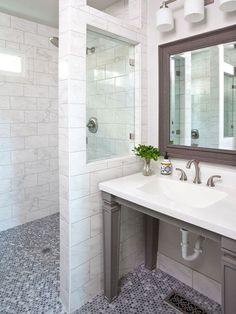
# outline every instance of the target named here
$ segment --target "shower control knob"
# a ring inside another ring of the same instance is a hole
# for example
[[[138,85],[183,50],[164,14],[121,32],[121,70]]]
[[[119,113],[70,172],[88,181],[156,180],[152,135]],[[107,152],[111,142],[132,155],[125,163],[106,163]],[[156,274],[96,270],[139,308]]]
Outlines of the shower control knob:
[[[98,122],[96,117],[91,117],[88,122],[87,125],[88,130],[92,133],[97,133],[98,127]]]

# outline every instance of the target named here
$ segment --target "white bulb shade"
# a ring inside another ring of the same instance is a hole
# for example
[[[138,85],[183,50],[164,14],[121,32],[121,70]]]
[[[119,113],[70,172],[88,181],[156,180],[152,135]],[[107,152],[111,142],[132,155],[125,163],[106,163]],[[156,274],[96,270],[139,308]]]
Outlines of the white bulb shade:
[[[227,12],[232,12],[232,11],[236,10],[236,0],[219,0],[219,7],[222,11]]]
[[[204,19],[204,0],[185,0],[184,7],[184,13],[185,19],[187,22],[194,23],[199,22]]]
[[[156,16],[156,25],[158,30],[162,32],[166,32],[172,30],[174,27],[174,23],[173,14],[170,8],[164,7],[157,11]]]

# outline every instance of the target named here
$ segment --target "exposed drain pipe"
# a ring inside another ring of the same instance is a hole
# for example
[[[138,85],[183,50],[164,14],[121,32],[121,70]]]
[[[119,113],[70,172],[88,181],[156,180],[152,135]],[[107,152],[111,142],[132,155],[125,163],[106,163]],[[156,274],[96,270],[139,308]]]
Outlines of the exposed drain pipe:
[[[201,236],[198,237],[195,243],[194,252],[192,255],[188,255],[188,249],[189,243],[188,239],[189,231],[184,229],[180,229],[180,230],[182,234],[182,241],[181,245],[182,249],[182,258],[187,261],[193,261],[197,259],[202,252],[202,248],[201,247],[202,243],[205,238]]]

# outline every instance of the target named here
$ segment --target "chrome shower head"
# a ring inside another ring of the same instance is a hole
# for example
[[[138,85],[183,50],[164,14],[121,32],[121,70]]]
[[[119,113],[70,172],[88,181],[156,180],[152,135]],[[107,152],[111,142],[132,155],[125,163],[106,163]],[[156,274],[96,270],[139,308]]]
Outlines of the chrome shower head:
[[[57,37],[50,37],[49,39],[52,44],[56,47],[58,48],[59,46],[59,38]]]
[[[92,48],[87,47],[86,50],[86,52],[87,56],[90,52],[91,54],[95,53],[96,49],[95,47],[90,47]]]

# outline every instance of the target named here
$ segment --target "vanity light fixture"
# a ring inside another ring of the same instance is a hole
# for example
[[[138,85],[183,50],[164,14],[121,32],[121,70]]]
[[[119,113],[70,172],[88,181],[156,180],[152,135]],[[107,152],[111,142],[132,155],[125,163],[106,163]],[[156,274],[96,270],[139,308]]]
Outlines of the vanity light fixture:
[[[185,19],[187,22],[194,23],[202,21],[204,18],[204,0],[185,0],[184,7],[184,13]]]
[[[163,2],[159,10],[157,11],[156,16],[156,25],[158,30],[162,32],[166,32],[172,30],[174,27],[174,22],[173,13],[171,9],[167,6],[167,2],[170,3],[170,1],[163,1]]]
[[[215,0],[184,0],[184,16],[186,21],[190,23],[194,23],[199,22],[203,20],[205,16],[205,6],[211,4],[215,2]],[[172,10],[168,6],[171,2],[175,2],[178,0],[164,0],[160,8],[156,14],[156,25],[157,29],[161,32],[165,32],[173,30],[174,26],[174,19]],[[219,7],[222,11],[227,12],[231,12],[236,10],[236,0],[217,0],[219,3]]]
[[[236,0],[219,0],[219,7],[222,11],[227,12],[231,12],[236,10]]]

